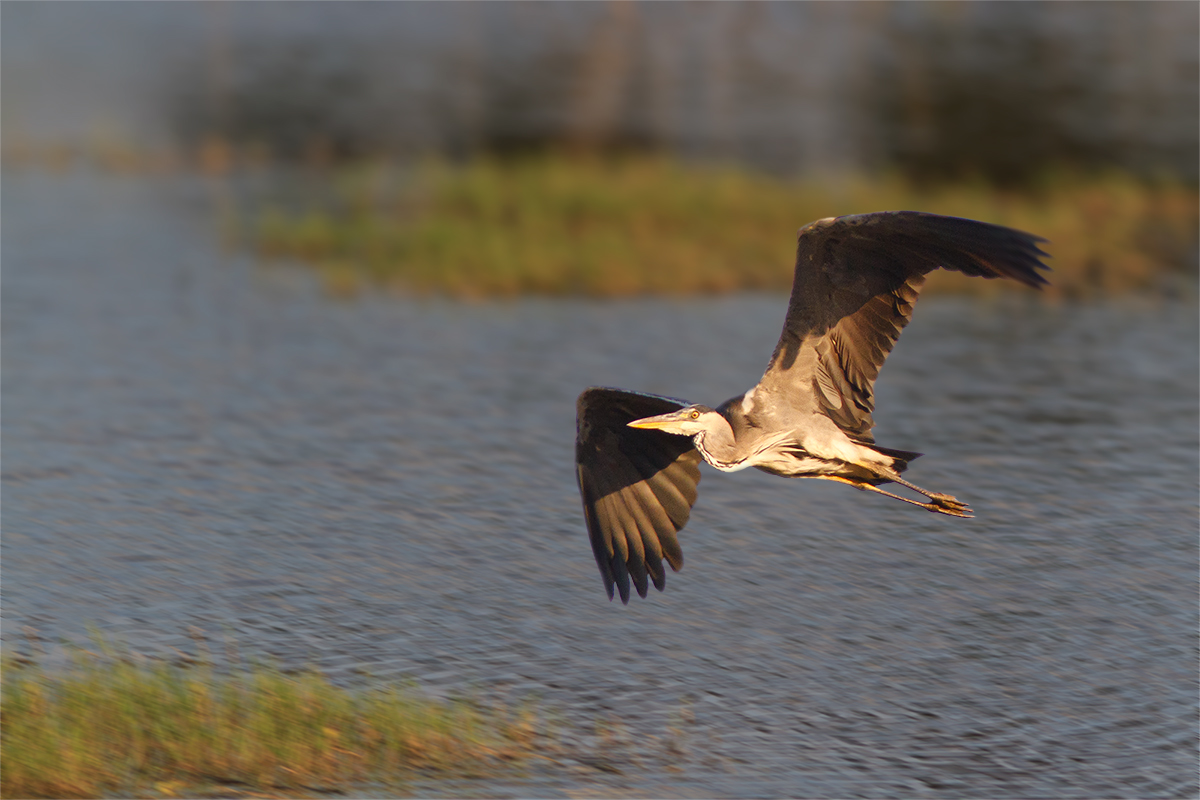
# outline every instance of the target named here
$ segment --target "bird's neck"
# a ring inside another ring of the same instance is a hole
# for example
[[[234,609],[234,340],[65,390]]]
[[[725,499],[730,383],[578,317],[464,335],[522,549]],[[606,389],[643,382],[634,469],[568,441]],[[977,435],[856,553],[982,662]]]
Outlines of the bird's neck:
[[[730,472],[742,469],[748,465],[743,454],[739,453],[735,435],[729,422],[721,414],[721,424],[715,425],[693,437],[693,442],[700,454],[709,464],[722,471]]]

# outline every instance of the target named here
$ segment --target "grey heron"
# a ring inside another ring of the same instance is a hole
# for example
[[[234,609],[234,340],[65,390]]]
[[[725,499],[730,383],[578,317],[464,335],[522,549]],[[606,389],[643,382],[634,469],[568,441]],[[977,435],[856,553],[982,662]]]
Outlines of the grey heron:
[[[1043,238],[1006,227],[967,219],[912,211],[891,211],[822,219],[800,228],[792,290],[781,337],[757,386],[714,407],[664,397],[604,387],[587,388],[577,400],[576,471],[591,545],[610,600],[616,589],[627,604],[631,585],[645,598],[650,581],[660,592],[665,586],[664,560],[677,572],[684,560],[676,534],[686,525],[697,496],[701,459],[725,473],[751,467],[780,476],[834,480],[954,517],[971,517],[970,507],[952,496],[929,491],[903,480],[901,474],[919,453],[882,447],[873,438],[874,383],[885,360],[910,318],[927,273],[939,268],[985,278],[1009,278],[1036,289],[1045,284]],[[888,482],[907,488],[924,497],[919,501],[878,488]]]

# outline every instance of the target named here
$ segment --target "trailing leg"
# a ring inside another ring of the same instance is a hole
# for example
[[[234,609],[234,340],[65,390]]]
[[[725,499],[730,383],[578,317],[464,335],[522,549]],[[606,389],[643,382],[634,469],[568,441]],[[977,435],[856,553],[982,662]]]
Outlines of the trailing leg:
[[[863,481],[838,476],[828,475],[821,478],[845,483],[861,490],[874,492],[908,503],[920,506],[932,512],[945,514],[963,518],[972,518],[973,514],[968,505],[949,495],[929,492],[897,477],[890,480],[920,493],[929,498],[930,502],[923,502],[898,495],[879,488]]]

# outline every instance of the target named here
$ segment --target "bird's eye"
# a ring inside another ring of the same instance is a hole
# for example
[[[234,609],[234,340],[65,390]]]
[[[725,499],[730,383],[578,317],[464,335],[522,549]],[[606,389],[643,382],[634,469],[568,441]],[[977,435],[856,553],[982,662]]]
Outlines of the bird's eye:
[[[701,413],[697,410],[692,410],[690,414],[691,419],[695,420],[699,418]]]

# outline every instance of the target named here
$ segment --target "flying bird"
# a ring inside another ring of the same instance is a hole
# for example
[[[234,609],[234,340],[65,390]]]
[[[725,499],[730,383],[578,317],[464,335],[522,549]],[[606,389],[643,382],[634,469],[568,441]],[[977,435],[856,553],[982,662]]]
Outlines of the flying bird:
[[[822,219],[800,228],[792,289],[781,337],[757,386],[714,407],[665,397],[604,387],[587,388],[577,400],[576,470],[591,546],[610,600],[616,591],[627,604],[631,585],[644,598],[650,581],[660,592],[665,586],[664,560],[677,572],[684,562],[676,534],[686,525],[697,496],[701,459],[724,473],[752,467],[780,476],[833,480],[955,517],[971,517],[971,508],[951,495],[927,491],[900,477],[918,453],[879,446],[873,439],[874,383],[885,360],[910,318],[927,273],[939,268],[985,278],[1009,278],[1036,289],[1045,284],[1043,238],[1009,228],[968,219],[909,211],[891,211]],[[891,482],[923,497],[911,500],[878,487]]]

